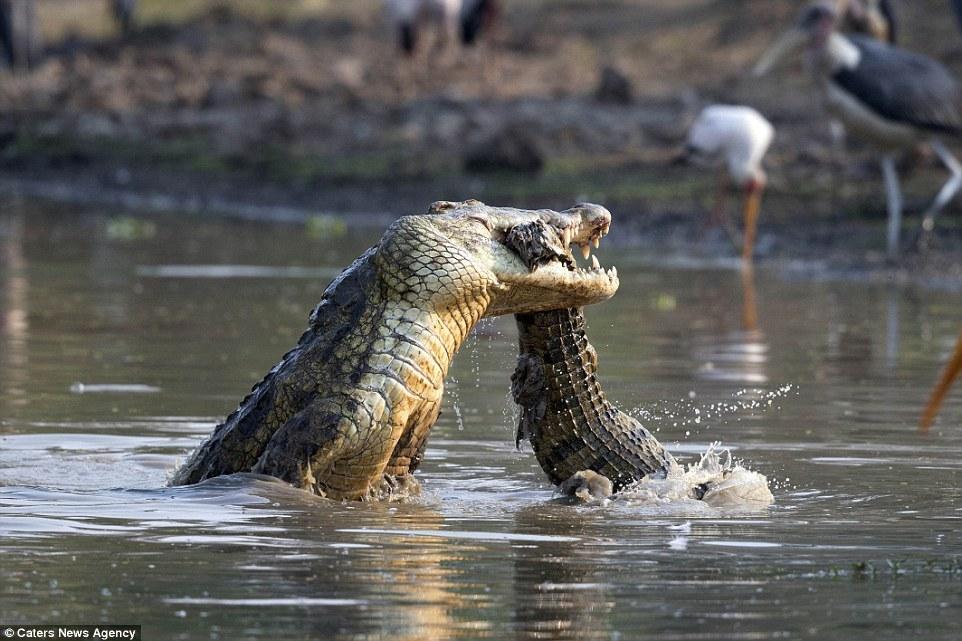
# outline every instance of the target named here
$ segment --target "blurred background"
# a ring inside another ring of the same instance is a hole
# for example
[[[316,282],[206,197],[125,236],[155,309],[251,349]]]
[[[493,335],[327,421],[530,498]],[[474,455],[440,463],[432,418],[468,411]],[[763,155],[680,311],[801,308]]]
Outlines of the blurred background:
[[[710,206],[712,174],[670,164],[699,108],[712,102],[749,103],[768,117],[778,130],[767,161],[769,180],[763,225],[786,225],[807,242],[788,242],[795,252],[815,244],[819,251],[846,226],[885,218],[876,153],[853,142],[840,146],[834,141],[819,99],[800,63],[762,79],[751,78],[750,67],[805,3],[795,0],[500,0],[471,47],[443,37],[443,29],[424,28],[413,52],[406,53],[391,9],[379,0],[4,0],[8,12],[28,14],[31,46],[20,43],[19,60],[0,71],[0,188],[8,192],[81,202],[115,200],[154,207],[232,208],[262,206],[266,216],[289,209],[309,211],[402,213],[421,210],[433,200],[475,197],[492,203],[563,207],[583,198],[601,202],[659,239],[687,234]],[[962,65],[962,41],[948,0],[896,2],[900,45],[935,57],[957,71]],[[908,210],[921,209],[944,179],[941,171],[917,171],[938,162],[923,155],[904,178]],[[953,205],[939,223],[944,238],[953,238],[958,226]]]

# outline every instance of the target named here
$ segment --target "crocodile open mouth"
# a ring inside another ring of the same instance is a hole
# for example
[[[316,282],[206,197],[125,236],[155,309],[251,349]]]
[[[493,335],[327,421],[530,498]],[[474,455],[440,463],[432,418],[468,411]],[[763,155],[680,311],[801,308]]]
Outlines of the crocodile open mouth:
[[[603,269],[596,255],[591,253],[592,248],[599,249],[601,241],[610,231],[610,219],[596,221],[584,221],[574,229],[568,228],[557,231],[562,246],[566,249],[566,258],[565,265],[569,271],[579,274],[592,275],[604,275],[611,279],[617,279],[617,268],[613,266],[607,269]],[[583,267],[579,266],[572,248],[577,246],[583,259],[587,264]]]
[[[505,241],[522,259],[532,272],[546,272],[556,278],[562,277],[567,281],[573,278],[603,280],[617,283],[617,268],[603,269],[596,255],[591,254],[592,248],[598,248],[602,238],[610,232],[610,217],[598,217],[564,225],[540,220],[535,220],[515,226],[506,234]],[[574,250],[576,246],[585,264],[580,266]]]

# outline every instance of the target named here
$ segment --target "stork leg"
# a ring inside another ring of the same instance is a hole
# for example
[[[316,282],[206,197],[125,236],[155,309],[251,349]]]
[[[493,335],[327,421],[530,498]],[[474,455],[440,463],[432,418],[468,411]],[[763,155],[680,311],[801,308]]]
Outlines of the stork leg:
[[[730,217],[726,214],[728,196],[731,186],[727,172],[723,167],[718,167],[716,171],[715,198],[711,215],[709,220],[712,227],[721,226],[723,227],[733,245],[739,250],[742,246],[742,240]]]
[[[17,60],[14,37],[12,9],[6,2],[0,2],[0,42],[5,60],[11,69],[15,66]]]
[[[727,198],[729,187],[727,179],[727,175],[722,167],[717,167],[716,172],[715,189],[713,206],[709,220],[711,226],[719,226],[723,225],[726,219],[726,210]]]
[[[902,197],[895,162],[895,156],[887,153],[882,159],[881,164],[886,190],[888,214],[887,239],[887,256],[890,261],[898,260],[902,210]]]
[[[757,231],[757,221],[760,208],[762,189],[761,185],[753,181],[746,188],[744,212],[744,222],[743,237],[742,258],[743,264],[750,264],[754,253],[754,248]]]
[[[743,291],[743,313],[742,322],[743,330],[747,332],[756,332],[758,329],[758,320],[753,270],[752,264],[743,262],[741,272]]]
[[[962,368],[962,334],[960,334],[952,356],[941,375],[922,414],[919,429],[926,432],[933,422],[950,387]]]
[[[831,140],[831,206],[836,222],[842,222],[842,195],[841,191],[844,179],[840,169],[844,164],[846,139],[846,132],[843,124],[834,118],[829,124],[829,132]]]
[[[932,148],[951,174],[949,179],[940,190],[924,215],[920,240],[920,246],[925,247],[934,228],[935,218],[962,187],[962,166],[956,158],[940,141],[936,140],[931,143]]]

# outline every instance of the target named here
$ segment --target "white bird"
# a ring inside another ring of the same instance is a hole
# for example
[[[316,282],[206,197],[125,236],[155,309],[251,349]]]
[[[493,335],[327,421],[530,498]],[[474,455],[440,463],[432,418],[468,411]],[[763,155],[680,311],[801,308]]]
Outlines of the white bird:
[[[882,167],[888,202],[888,258],[893,261],[898,256],[902,209],[902,197],[896,172],[895,155],[900,150],[914,148],[919,142],[928,142],[950,173],[950,177],[937,194],[924,216],[923,233],[927,235],[933,229],[936,216],[962,187],[962,165],[938,139],[938,135],[962,136],[962,92],[949,71],[936,60],[872,39],[855,35],[843,35],[836,30],[839,18],[834,6],[826,2],[816,2],[803,9],[796,25],[782,36],[763,56],[755,68],[755,75],[763,75],[788,53],[805,48],[807,62],[823,94],[828,111],[842,122],[848,132],[877,146],[882,152]]]
[[[690,129],[685,149],[687,158],[724,169],[731,183],[744,190],[744,238],[741,256],[745,262],[750,262],[752,257],[761,197],[768,178],[760,165],[774,137],[774,128],[760,113],[751,107],[728,105],[711,105],[701,112]],[[713,216],[718,223],[723,214],[724,198],[728,186],[720,176],[717,187],[718,198]]]
[[[396,30],[401,48],[410,55],[417,49],[419,37],[424,27],[432,24],[436,27],[438,42],[442,45],[460,38],[462,43],[468,45],[473,44],[481,31],[489,26],[498,12],[498,0],[384,0],[384,7],[392,28]]]

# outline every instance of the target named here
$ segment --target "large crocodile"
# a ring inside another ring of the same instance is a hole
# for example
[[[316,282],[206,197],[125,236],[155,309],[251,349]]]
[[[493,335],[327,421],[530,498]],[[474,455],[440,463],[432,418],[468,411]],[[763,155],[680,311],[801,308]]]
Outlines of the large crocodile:
[[[617,409],[607,399],[597,377],[597,354],[587,338],[585,318],[581,307],[516,314],[519,337],[519,353],[516,370],[512,376],[512,394],[521,411],[516,442],[531,441],[538,462],[553,483],[563,486],[563,491],[574,491],[581,481],[596,483],[601,480],[586,472],[593,472],[607,478],[616,492],[649,475],[665,476],[674,461],[661,445],[638,421]]]
[[[618,288],[616,270],[578,269],[569,251],[572,244],[586,247],[609,231],[610,213],[598,205],[580,205],[563,212],[488,207],[477,201],[434,203],[428,214],[402,217],[389,227],[377,245],[368,250],[330,284],[297,343],[173,476],[172,485],[189,484],[224,474],[247,471],[272,475],[320,495],[343,500],[370,497],[395,479],[407,479],[421,461],[429,430],[438,415],[448,365],[474,325],[483,317],[593,304],[609,298]]]

